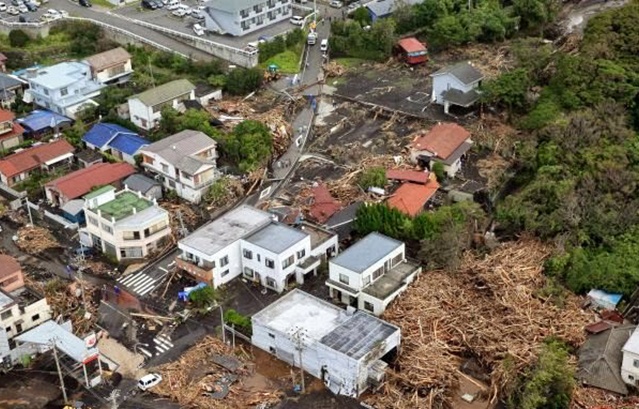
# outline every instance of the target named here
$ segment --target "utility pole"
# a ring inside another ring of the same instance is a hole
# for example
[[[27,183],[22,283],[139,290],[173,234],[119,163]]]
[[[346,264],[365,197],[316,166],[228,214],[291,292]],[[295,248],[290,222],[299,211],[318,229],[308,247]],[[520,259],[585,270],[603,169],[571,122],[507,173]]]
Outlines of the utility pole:
[[[57,348],[55,338],[53,341],[53,352],[56,365],[60,381],[60,385],[63,395],[64,403],[67,404],[68,400],[68,399],[64,382],[64,378],[61,369],[57,352]]]
[[[290,335],[293,342],[298,352],[298,356],[300,367],[302,393],[305,393],[305,385],[303,364],[303,360],[302,358],[305,340],[306,340],[307,336],[306,330],[303,328],[295,326],[292,330]]]
[[[28,197],[28,195],[25,199],[26,201],[25,203],[27,208],[30,224],[30,226],[34,226],[33,219],[31,211],[30,203]]]
[[[85,261],[84,246],[81,240],[80,242],[80,254],[76,257],[76,262],[78,265],[78,274],[77,278],[80,284],[81,291],[82,301],[85,311],[87,311],[88,307],[86,301],[85,295],[85,291],[83,277],[83,270],[85,267]]]
[[[187,233],[188,235],[188,230],[184,225],[182,214],[182,213],[179,209],[176,214],[180,223],[180,229],[179,233],[181,236],[182,237],[186,237]]]
[[[111,405],[111,409],[118,409],[119,404],[118,404],[117,400],[120,396],[120,392],[118,389],[114,389],[108,397],[107,399],[110,401]]]
[[[224,319],[223,308],[221,304],[218,304],[220,312],[221,323],[222,329],[222,339],[224,344],[226,344],[225,329],[225,324]]]

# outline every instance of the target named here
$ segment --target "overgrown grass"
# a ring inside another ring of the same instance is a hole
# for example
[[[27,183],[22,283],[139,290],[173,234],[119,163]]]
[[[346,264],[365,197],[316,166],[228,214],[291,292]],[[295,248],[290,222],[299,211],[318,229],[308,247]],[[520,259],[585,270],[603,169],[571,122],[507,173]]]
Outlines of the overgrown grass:
[[[343,58],[337,58],[333,59],[333,61],[347,68],[355,68],[367,62],[368,62],[368,60],[357,58],[353,58],[345,57]]]
[[[107,0],[91,0],[93,4],[98,6],[111,9],[116,7],[115,5],[111,3]]]
[[[265,69],[271,64],[276,64],[280,68],[280,72],[288,74],[298,73],[300,70],[300,65],[301,51],[297,50],[287,50],[274,56],[264,62],[259,66]]]

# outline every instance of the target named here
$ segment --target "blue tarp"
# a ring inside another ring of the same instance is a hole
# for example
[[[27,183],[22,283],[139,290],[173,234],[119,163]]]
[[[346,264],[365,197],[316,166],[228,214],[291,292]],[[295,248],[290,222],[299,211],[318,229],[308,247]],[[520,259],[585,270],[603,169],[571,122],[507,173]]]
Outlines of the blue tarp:
[[[129,155],[134,155],[138,150],[144,146],[149,145],[149,142],[145,139],[134,134],[118,134],[109,144],[110,147],[114,149]]]
[[[591,299],[593,303],[602,308],[614,310],[616,306],[622,298],[623,294],[614,294],[605,292],[601,290],[593,289],[586,295]]]
[[[39,132],[44,130],[53,126],[57,126],[66,125],[72,123],[72,120],[68,118],[51,111],[45,110],[34,110],[27,116],[23,118],[19,118],[17,121],[30,132]]]
[[[131,155],[135,154],[141,147],[150,144],[147,140],[141,137],[137,134],[128,129],[116,124],[106,123],[98,123],[91,128],[82,138],[83,141],[99,148],[103,149],[107,146],[121,152]]]

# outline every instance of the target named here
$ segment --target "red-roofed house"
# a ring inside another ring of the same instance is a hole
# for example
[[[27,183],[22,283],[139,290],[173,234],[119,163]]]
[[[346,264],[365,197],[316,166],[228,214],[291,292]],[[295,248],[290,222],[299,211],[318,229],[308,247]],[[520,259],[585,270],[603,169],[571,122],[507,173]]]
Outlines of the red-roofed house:
[[[0,109],[0,151],[7,150],[20,144],[23,140],[23,134],[24,130],[21,125],[14,121],[15,117],[14,113],[8,110]]]
[[[29,148],[18,151],[0,160],[0,181],[8,186],[12,186],[29,178],[32,172],[40,169],[45,171],[49,171],[55,168],[67,165],[71,163],[73,159],[74,147],[65,140],[60,139],[49,143],[40,144]]]
[[[387,201],[388,206],[395,208],[410,216],[415,216],[422,212],[426,203],[436,192],[440,186],[435,177],[432,173],[430,179],[426,184],[409,183],[411,182],[402,184]]]
[[[427,53],[427,49],[425,45],[413,37],[410,37],[399,40],[398,46],[402,53],[403,59],[409,64],[419,64],[428,61]]]
[[[20,265],[15,258],[0,253],[0,289],[6,292],[11,292],[24,286],[24,280]]]
[[[445,123],[434,126],[428,133],[417,135],[411,143],[411,161],[418,163],[423,163],[431,170],[434,163],[438,162],[443,164],[444,170],[449,177],[454,177],[461,167],[461,159],[472,146],[472,142],[470,138],[470,132],[458,124],[452,123]]]
[[[321,183],[312,188],[313,202],[309,212],[310,217],[322,225],[334,214],[341,209],[341,204],[333,197],[328,189],[324,184]]]
[[[420,184],[425,184],[429,182],[429,172],[423,171],[404,170],[396,169],[390,169],[386,171],[386,175],[387,179],[391,180],[395,180],[403,182],[412,182]]]
[[[100,163],[73,172],[47,183],[45,189],[47,200],[54,205],[61,206],[65,205],[69,201],[81,197],[88,193],[95,187],[107,185],[112,185],[117,188],[121,188],[121,181],[136,172],[134,167],[127,163]]]

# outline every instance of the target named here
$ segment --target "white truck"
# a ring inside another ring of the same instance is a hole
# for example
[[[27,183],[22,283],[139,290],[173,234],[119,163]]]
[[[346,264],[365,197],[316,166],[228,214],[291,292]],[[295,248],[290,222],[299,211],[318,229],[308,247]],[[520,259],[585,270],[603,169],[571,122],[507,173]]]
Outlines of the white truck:
[[[315,45],[317,41],[317,33],[314,31],[310,31],[307,37],[307,44],[310,45]]]

